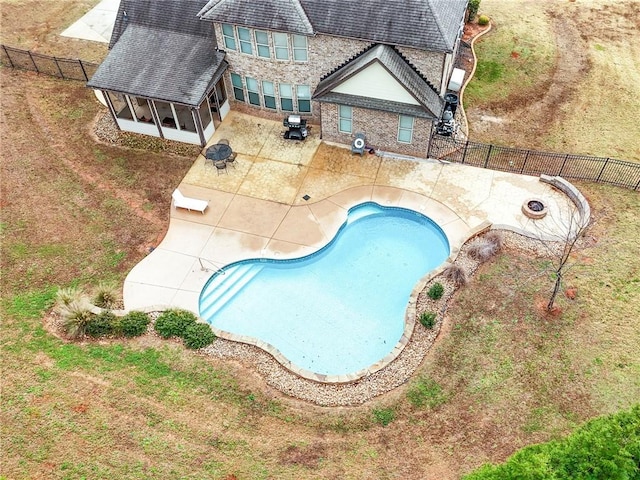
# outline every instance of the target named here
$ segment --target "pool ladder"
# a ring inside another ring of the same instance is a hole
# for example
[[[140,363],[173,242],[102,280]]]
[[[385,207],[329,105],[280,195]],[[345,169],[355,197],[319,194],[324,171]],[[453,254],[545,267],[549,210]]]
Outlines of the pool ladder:
[[[205,259],[198,257],[198,261],[199,261],[201,267],[201,271],[210,271],[210,269],[204,266],[203,261],[210,263],[210,264],[216,268],[215,273],[221,272],[220,273],[224,276],[226,272],[220,267],[212,261],[207,259]]]

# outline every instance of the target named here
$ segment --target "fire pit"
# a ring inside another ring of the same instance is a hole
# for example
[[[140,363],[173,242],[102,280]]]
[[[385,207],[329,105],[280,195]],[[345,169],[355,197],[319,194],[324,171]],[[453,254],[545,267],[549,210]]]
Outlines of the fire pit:
[[[548,210],[547,207],[540,199],[533,198],[525,200],[522,206],[522,210],[523,214],[529,218],[534,219],[540,219],[547,215]]]

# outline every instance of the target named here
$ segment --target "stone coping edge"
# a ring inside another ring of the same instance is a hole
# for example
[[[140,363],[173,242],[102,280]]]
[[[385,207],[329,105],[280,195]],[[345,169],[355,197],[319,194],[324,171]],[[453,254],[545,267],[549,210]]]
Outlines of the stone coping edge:
[[[590,222],[591,212],[589,203],[579,190],[572,184],[562,177],[558,176],[551,176],[544,174],[540,174],[540,181],[549,184],[566,194],[575,205],[580,215],[580,225],[586,225]]]

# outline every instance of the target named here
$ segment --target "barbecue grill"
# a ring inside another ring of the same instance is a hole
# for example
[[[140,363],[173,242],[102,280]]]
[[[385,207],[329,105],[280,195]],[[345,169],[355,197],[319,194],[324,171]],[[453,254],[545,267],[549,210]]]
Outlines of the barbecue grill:
[[[283,125],[289,129],[284,132],[284,139],[300,140],[304,140],[308,135],[307,120],[300,117],[300,115],[290,115],[283,120]]]

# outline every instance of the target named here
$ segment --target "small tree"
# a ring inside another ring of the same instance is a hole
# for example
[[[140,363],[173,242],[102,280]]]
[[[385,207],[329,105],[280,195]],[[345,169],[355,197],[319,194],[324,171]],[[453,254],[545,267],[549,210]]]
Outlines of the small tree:
[[[546,307],[547,311],[552,311],[557,296],[562,286],[565,274],[574,264],[570,262],[571,256],[575,249],[579,241],[585,234],[589,225],[589,219],[582,216],[572,205],[568,204],[565,212],[560,214],[558,218],[554,219],[555,231],[551,232],[549,228],[544,228],[536,224],[538,232],[538,238],[552,259],[552,271],[555,278],[553,289]]]
[[[468,9],[469,16],[468,17],[468,21],[471,22],[475,19],[479,10],[480,4],[480,0],[469,0]]]

